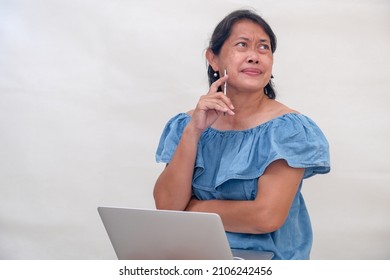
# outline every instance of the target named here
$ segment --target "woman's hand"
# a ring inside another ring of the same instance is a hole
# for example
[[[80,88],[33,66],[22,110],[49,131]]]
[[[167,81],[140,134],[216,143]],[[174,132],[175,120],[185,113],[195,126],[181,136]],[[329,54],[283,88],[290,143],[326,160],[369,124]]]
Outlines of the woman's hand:
[[[222,113],[226,113],[230,115],[234,115],[234,107],[231,102],[229,98],[222,92],[218,92],[218,88],[222,86],[228,79],[228,75],[225,75],[212,84],[207,94],[200,97],[200,99],[195,109],[192,114],[190,125],[201,133],[206,129],[212,125],[219,117]]]

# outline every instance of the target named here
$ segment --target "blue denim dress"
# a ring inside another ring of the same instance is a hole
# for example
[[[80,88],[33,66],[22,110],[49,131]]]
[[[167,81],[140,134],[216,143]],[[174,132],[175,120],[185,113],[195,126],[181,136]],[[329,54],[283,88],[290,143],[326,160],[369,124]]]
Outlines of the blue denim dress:
[[[278,159],[284,159],[290,167],[305,168],[303,180],[317,174],[322,174],[330,172],[329,145],[324,135],[317,125],[309,118],[301,114],[289,113],[278,117],[251,129],[237,131],[233,130],[221,131],[211,128],[205,130],[198,144],[193,180],[193,194],[197,199],[204,200],[218,199],[223,200],[254,200],[256,196],[258,178],[262,175],[269,164]],[[270,251],[274,253],[274,259],[309,259],[313,239],[310,219],[301,193],[302,181],[285,223],[276,231],[264,234],[251,234],[226,232],[231,248]],[[176,149],[184,129],[191,119],[189,115],[181,113],[169,120],[162,134],[156,153],[157,162],[169,163]]]

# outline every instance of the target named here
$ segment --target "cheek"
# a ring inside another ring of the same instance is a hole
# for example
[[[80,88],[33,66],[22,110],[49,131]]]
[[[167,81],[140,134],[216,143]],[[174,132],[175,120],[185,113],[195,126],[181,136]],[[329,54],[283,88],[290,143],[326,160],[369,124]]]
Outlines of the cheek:
[[[226,60],[225,61],[225,65],[224,65],[227,69],[229,74],[229,70],[232,75],[234,72],[238,72],[241,67],[245,62],[245,56],[242,54],[235,52],[233,52],[228,55]]]
[[[264,65],[270,68],[272,68],[273,64],[273,56],[271,55],[266,55],[264,56],[263,57],[263,61]]]
[[[271,76],[273,69],[273,61],[272,57],[270,58],[268,57],[263,60],[263,65],[266,72],[269,76]]]

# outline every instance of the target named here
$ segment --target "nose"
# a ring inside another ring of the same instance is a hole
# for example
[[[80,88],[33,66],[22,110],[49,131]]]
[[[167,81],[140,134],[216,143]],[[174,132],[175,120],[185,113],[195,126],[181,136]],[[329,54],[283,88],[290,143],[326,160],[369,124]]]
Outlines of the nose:
[[[250,51],[252,52],[248,53],[247,62],[251,64],[259,64],[259,58],[258,54],[254,51]]]
[[[257,59],[250,59],[249,58],[248,63],[258,64],[259,62],[259,60]]]

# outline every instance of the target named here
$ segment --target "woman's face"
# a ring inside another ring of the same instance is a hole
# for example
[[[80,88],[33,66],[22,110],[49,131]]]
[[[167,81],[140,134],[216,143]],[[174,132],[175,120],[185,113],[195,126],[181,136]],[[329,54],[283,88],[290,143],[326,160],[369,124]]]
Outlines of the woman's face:
[[[242,20],[234,24],[230,37],[225,42],[222,47],[220,54],[218,56],[212,55],[213,59],[209,61],[213,69],[218,69],[220,76],[224,76],[224,69],[226,69],[229,76],[228,84],[228,88],[241,92],[246,91],[258,91],[263,89],[268,83],[271,77],[272,72],[273,58],[270,39],[261,26],[248,20]]]

